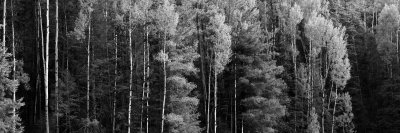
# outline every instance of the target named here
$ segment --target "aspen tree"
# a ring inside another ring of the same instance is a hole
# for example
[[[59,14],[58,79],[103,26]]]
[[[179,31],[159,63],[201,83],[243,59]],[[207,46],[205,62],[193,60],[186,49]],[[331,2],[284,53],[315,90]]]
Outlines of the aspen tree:
[[[129,88],[129,100],[128,117],[128,133],[132,132],[131,131],[131,117],[133,93],[132,91],[133,81],[133,58],[132,41],[132,27],[131,23],[132,17],[131,7],[132,5],[132,1],[130,0],[129,5],[129,13],[128,26],[129,42],[129,47],[130,71]]]
[[[56,108],[55,112],[56,116],[56,133],[59,133],[59,93],[59,84],[58,80],[59,70],[58,65],[59,67],[58,60],[58,44],[59,26],[59,19],[58,21],[59,14],[58,16],[59,11],[58,4],[58,0],[55,1],[56,7],[56,16],[55,14],[56,21],[56,25],[55,42],[55,90],[56,104]]]
[[[49,24],[50,23],[49,18],[49,4],[50,6],[49,0],[46,0],[46,49],[45,47],[46,51],[45,68],[45,102],[46,124],[46,133],[48,133],[50,132],[49,117],[49,110],[48,103],[49,105],[48,92],[49,88],[48,84],[49,74],[49,40],[50,35]]]

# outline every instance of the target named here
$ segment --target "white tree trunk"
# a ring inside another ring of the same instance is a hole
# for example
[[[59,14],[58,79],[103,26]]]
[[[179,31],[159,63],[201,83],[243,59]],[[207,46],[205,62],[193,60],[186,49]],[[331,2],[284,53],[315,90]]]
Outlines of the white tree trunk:
[[[129,28],[128,32],[129,40],[129,49],[130,67],[130,71],[129,88],[129,101],[128,118],[128,133],[132,132],[131,131],[131,122],[132,104],[132,100],[133,94],[132,90],[133,82],[133,59],[132,42],[132,36],[131,19],[132,15],[131,14],[131,10],[129,10],[129,16],[128,20],[129,24],[128,23]],[[130,1],[129,6],[130,8],[132,5],[132,1]]]
[[[16,80],[16,67],[15,50],[15,39],[14,22],[14,3],[13,3],[14,1],[12,0],[11,3],[11,7],[12,21],[11,19],[12,23],[11,25],[12,29],[12,48],[13,64],[13,80]],[[12,129],[13,131],[11,132],[15,133],[16,131],[16,121],[17,120],[13,119],[13,125]],[[13,93],[13,102],[16,103],[16,94],[17,88],[14,88]],[[16,118],[16,109],[17,108],[13,107],[13,118]]]
[[[206,113],[207,117],[206,115],[207,119],[207,129],[206,133],[209,133],[210,131],[210,117],[211,113],[210,115],[211,103],[211,76],[212,70],[211,61],[209,58],[209,66],[208,81],[208,90],[207,105],[207,115]]]
[[[48,88],[49,90],[48,83],[48,78],[49,70],[48,72],[49,60],[49,33],[50,35],[49,26],[49,3],[50,5],[49,0],[46,0],[46,53],[45,70],[45,96],[46,118],[46,133],[49,133],[50,129],[49,124],[49,117],[48,96]]]
[[[164,127],[165,113],[166,96],[167,83],[165,82],[167,82],[166,78],[167,80],[166,65],[166,60],[167,60],[165,56],[164,55],[163,57],[163,73],[164,77],[163,92],[163,97],[162,112],[162,116],[161,129],[161,133],[165,132],[164,131]],[[166,53],[166,36],[164,33],[163,53],[163,55],[167,54]]]
[[[59,109],[59,89],[58,78],[59,74],[58,72],[59,70],[58,65],[58,40],[59,24],[58,15],[59,11],[58,6],[58,0],[56,0],[56,25],[55,42],[55,85],[56,109],[55,114],[56,112],[56,133],[59,133],[59,115],[58,117]]]
[[[148,29],[146,29],[146,37],[147,53],[148,53],[147,56],[147,63],[146,61],[147,65],[146,64],[147,68],[146,73],[147,78],[146,83],[147,87],[146,98],[146,133],[149,133],[149,102],[150,96],[149,98],[150,90],[150,83],[149,79],[150,73],[149,75],[150,71],[150,45],[148,41],[149,37],[149,33]],[[149,27],[145,27],[147,28]]]
[[[214,68],[214,133],[217,133],[217,94],[218,90],[216,89],[218,89],[217,86],[217,76],[216,65]]]
[[[90,13],[88,19],[89,19],[88,34],[87,51],[87,84],[86,105],[87,103],[86,107],[87,115],[86,113],[87,120],[90,120],[89,116],[90,112],[90,40],[91,32],[91,28]]]

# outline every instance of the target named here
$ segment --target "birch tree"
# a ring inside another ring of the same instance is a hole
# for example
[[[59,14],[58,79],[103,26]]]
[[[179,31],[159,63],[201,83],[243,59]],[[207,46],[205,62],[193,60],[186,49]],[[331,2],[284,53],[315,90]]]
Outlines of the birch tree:
[[[59,84],[58,80],[59,80],[58,56],[58,42],[59,28],[58,15],[59,11],[58,4],[58,0],[55,1],[56,7],[56,13],[55,17],[56,21],[56,25],[55,42],[55,88],[56,106],[55,112],[56,116],[56,133],[59,133]]]
[[[49,15],[49,4],[50,6],[49,0],[47,0],[46,3],[46,43],[45,50],[46,48],[45,55],[46,53],[45,66],[45,73],[44,77],[45,83],[45,101],[46,125],[46,133],[48,133],[50,132],[49,119],[49,107],[48,102],[49,104],[48,92],[49,88],[48,83],[49,70],[48,72],[49,64],[49,41],[50,37],[49,22],[50,24]]]

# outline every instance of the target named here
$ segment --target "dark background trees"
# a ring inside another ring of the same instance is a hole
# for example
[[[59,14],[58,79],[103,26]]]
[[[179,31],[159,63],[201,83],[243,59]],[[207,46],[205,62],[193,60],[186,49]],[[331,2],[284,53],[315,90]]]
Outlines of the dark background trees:
[[[0,48],[10,54],[0,54],[2,58],[0,67],[3,86],[0,90],[0,109],[5,111],[0,112],[0,131],[20,131],[22,126],[25,132],[45,132],[46,127],[45,96],[46,46],[49,46],[48,70],[49,96],[49,123],[60,123],[57,125],[49,124],[50,132],[149,132],[208,132],[314,132],[399,132],[399,64],[399,2],[392,0],[187,0],[58,0],[58,21],[56,21],[56,1],[32,0],[7,0],[6,6],[5,47]],[[11,119],[14,107],[21,120]],[[15,101],[12,96],[13,87],[17,88]],[[47,17],[49,17],[49,32],[46,32]],[[49,4],[49,15],[46,15],[46,5]],[[57,49],[58,64],[55,57]],[[59,72],[57,81],[55,72]],[[55,47],[56,38],[59,46]],[[14,66],[13,57],[17,60]]]

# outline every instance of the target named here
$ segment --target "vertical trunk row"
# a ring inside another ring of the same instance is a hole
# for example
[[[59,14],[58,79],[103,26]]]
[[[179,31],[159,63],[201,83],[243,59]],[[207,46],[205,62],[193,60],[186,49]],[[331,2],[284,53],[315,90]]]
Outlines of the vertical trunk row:
[[[55,42],[55,86],[56,108],[56,112],[55,110],[56,116],[56,133],[59,133],[59,119],[58,115],[59,111],[59,102],[58,81],[58,75],[59,77],[58,68],[58,32],[59,28],[58,12],[58,0],[56,0],[56,25]]]

